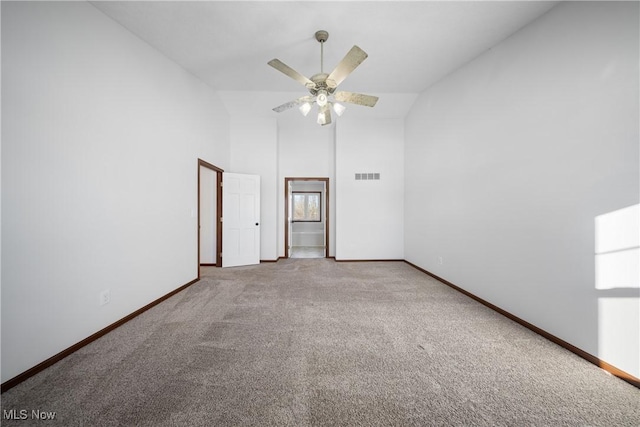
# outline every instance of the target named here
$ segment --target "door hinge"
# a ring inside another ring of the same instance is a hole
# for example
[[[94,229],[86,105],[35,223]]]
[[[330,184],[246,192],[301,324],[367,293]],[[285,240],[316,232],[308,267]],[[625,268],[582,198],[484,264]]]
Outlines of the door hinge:
[[[223,221],[223,217],[221,217],[220,220],[221,224]]]
[[[220,187],[223,187],[223,183],[222,180],[220,183]]]
[[[223,254],[222,251],[219,255],[221,259],[223,255]]]

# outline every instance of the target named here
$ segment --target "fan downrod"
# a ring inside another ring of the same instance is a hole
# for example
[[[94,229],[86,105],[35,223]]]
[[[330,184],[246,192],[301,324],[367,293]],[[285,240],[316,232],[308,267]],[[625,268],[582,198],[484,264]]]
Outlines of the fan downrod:
[[[320,30],[315,33],[315,37],[317,41],[321,43],[326,42],[329,36],[329,34],[327,31],[323,30]]]

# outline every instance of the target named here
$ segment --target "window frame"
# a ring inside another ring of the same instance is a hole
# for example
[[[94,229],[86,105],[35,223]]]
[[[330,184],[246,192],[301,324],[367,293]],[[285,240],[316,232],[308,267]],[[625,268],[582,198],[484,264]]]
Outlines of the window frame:
[[[291,221],[295,223],[300,222],[322,222],[322,212],[322,191],[292,191],[292,200]],[[306,218],[308,213],[307,209],[308,205],[307,203],[308,197],[310,195],[317,197],[318,203],[318,219],[295,219],[295,195],[305,195],[305,216]]]

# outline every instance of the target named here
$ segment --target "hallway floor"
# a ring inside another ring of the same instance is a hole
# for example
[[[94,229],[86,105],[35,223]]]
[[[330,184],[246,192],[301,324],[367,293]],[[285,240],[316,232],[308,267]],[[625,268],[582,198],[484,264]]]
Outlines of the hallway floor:
[[[309,246],[291,246],[289,257],[292,258],[325,258],[325,247]]]

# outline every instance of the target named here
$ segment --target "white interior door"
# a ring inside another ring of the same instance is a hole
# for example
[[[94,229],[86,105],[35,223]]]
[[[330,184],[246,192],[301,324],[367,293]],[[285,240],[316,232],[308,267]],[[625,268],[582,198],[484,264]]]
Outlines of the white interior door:
[[[222,203],[223,207],[222,260],[222,267],[227,267],[256,264],[260,263],[260,176],[223,172],[223,192]]]

